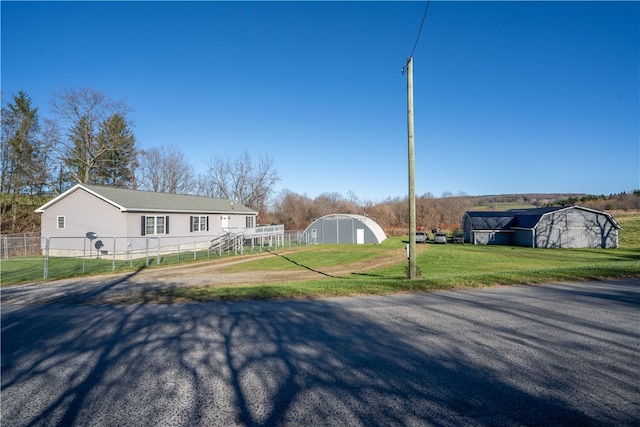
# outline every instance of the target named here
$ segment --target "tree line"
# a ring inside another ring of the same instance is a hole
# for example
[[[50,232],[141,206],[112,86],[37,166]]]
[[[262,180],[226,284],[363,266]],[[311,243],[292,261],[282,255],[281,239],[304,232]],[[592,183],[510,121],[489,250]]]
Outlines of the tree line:
[[[2,126],[0,156],[0,207],[1,213],[0,232],[5,233],[39,231],[40,223],[34,209],[78,183],[229,199],[257,210],[259,223],[283,224],[287,230],[303,230],[314,220],[328,214],[345,213],[365,215],[375,220],[390,235],[406,235],[408,226],[408,201],[406,197],[388,198],[379,202],[362,201],[354,194],[325,193],[313,198],[286,189],[275,195],[275,187],[280,178],[275,163],[267,155],[254,160],[247,151],[234,158],[211,157],[204,173],[197,173],[182,151],[173,144],[139,150],[129,115],[130,109],[124,102],[112,100],[95,89],[62,89],[53,95],[51,103],[51,117],[41,117],[27,94],[21,91],[2,105]],[[605,196],[554,194],[502,195],[494,196],[469,196],[463,193],[444,193],[439,199],[428,193],[416,197],[416,221],[418,228],[430,231],[437,228],[452,230],[458,229],[464,212],[473,209],[504,210],[504,206],[561,206],[577,204],[603,210],[640,209],[640,189],[631,192]]]
[[[187,194],[230,199],[258,211],[261,218],[266,218],[268,202],[280,177],[273,161],[265,155],[256,161],[246,152],[235,158],[211,157],[206,173],[197,174],[180,149],[174,145],[139,149],[129,115],[131,108],[122,101],[113,100],[100,91],[90,88],[63,88],[51,96],[50,117],[41,117],[39,109],[26,92],[20,91],[2,104],[2,125],[0,155],[0,185],[2,221],[0,225],[1,232],[34,231],[39,228],[38,218],[30,212],[44,201],[62,193],[76,184],[100,185],[178,194]]]

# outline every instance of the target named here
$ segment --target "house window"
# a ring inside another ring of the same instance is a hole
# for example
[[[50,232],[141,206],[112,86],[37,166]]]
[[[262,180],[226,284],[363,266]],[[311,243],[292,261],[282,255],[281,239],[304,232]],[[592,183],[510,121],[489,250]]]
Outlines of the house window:
[[[57,216],[57,229],[65,229],[65,216]]]
[[[191,231],[195,232],[200,231],[208,231],[208,217],[206,216],[192,216],[191,219]]]
[[[166,221],[166,216],[145,216],[146,223],[145,232],[146,235],[161,234],[166,234],[165,227]]]
[[[251,216],[247,216],[246,219],[246,228],[253,228],[254,224],[253,223],[253,217]]]

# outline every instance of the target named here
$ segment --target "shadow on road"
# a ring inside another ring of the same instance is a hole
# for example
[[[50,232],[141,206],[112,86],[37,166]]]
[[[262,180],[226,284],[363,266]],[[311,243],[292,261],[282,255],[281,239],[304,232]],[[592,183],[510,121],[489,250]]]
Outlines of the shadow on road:
[[[637,421],[638,401],[621,408],[612,407],[610,399],[621,390],[637,387],[638,365],[617,365],[613,374],[605,359],[588,362],[593,379],[572,377],[583,368],[574,362],[601,348],[608,348],[615,363],[621,363],[626,351],[636,355],[638,334],[630,335],[617,326],[576,318],[570,313],[538,312],[525,300],[500,307],[493,298],[478,299],[468,293],[446,292],[405,296],[400,299],[366,298],[365,308],[352,309],[346,300],[331,301],[212,303],[173,305],[101,306],[57,305],[12,307],[2,312],[2,421],[8,425],[226,425],[269,426],[287,425],[378,426],[401,425],[572,425],[631,424]],[[638,292],[621,286],[607,294],[567,290],[543,292],[541,298],[590,298],[589,303],[638,304]],[[588,337],[589,346],[567,348],[567,342],[554,341],[554,334],[572,329]],[[424,315],[418,316],[401,307],[411,307]],[[605,327],[610,339],[597,338]],[[595,396],[588,397],[593,384],[598,384]],[[497,321],[482,316],[497,312]],[[522,320],[527,327],[515,327],[515,320]]]

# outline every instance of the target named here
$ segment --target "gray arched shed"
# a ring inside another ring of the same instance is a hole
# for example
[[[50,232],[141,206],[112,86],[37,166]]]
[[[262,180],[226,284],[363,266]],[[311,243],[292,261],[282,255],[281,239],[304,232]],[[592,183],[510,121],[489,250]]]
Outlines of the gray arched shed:
[[[622,228],[609,213],[579,206],[524,209],[517,209],[499,212],[471,211],[465,213],[462,220],[462,226],[465,242],[483,245],[514,245],[538,248],[618,248],[618,231]]]
[[[315,220],[305,230],[302,237],[306,242],[313,243],[342,244],[379,244],[386,239],[386,235],[380,226],[373,220],[365,216],[352,214],[330,214]]]

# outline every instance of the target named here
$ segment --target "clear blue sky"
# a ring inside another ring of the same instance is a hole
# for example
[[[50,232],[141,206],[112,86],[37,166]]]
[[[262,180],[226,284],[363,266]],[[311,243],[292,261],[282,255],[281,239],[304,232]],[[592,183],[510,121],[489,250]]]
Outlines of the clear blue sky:
[[[3,100],[23,89],[46,116],[51,93],[62,87],[90,87],[129,104],[139,148],[173,144],[179,146],[197,171],[203,172],[212,155],[236,157],[246,150],[257,160],[262,155],[271,156],[282,178],[278,188],[313,197],[325,192],[354,193],[362,200],[378,201],[407,195],[407,110],[406,78],[400,72],[413,48],[425,8],[426,2],[2,2],[2,82]],[[432,1],[414,57],[416,193],[464,192],[471,195],[540,192],[608,194],[640,188],[639,106],[640,2],[454,2]]]

